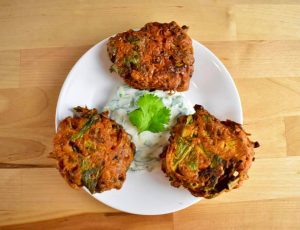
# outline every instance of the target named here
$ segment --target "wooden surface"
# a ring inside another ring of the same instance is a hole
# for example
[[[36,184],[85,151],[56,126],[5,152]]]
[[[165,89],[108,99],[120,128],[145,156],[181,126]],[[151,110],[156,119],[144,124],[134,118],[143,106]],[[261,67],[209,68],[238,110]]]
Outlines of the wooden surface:
[[[192,229],[300,229],[300,46],[300,0],[255,0],[143,1],[68,1],[0,0],[0,176],[0,228],[5,229]],[[202,201],[184,210],[171,214],[159,216],[140,216],[121,213],[98,202],[84,192],[70,189],[54,167],[54,162],[46,157],[52,148],[55,108],[61,86],[70,69],[81,55],[91,46],[110,35],[132,28],[138,28],[150,21],[170,22],[172,19],[190,26],[189,34],[213,51],[224,63],[232,74],[240,94],[244,113],[245,127],[252,135],[253,140],[258,140],[262,146],[256,151],[256,159],[250,171],[250,178],[240,189],[223,195],[215,199]]]

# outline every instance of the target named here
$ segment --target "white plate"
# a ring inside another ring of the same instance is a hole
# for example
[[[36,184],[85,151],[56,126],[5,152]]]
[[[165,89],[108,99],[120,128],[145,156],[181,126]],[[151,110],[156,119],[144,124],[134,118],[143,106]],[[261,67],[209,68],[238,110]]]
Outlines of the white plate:
[[[160,169],[157,169],[151,172],[145,171],[129,172],[121,190],[112,190],[101,193],[94,194],[93,197],[109,206],[122,211],[136,214],[153,215],[171,213],[187,207],[201,200],[193,196],[185,189],[172,187],[169,182]],[[60,121],[66,117],[72,115],[72,108],[76,106],[87,106],[90,108],[97,108],[100,112],[113,92],[114,93],[115,85],[120,83],[120,79],[114,76],[108,71],[111,64],[107,54],[106,47],[107,39],[105,39],[86,52],[73,67],[64,83],[59,96],[56,113],[56,128]],[[201,104],[210,112],[220,119],[230,119],[242,124],[242,110],[239,96],[234,83],[228,71],[217,57],[205,47],[193,39],[194,54],[195,58],[194,71],[189,90],[183,95],[194,104]]]

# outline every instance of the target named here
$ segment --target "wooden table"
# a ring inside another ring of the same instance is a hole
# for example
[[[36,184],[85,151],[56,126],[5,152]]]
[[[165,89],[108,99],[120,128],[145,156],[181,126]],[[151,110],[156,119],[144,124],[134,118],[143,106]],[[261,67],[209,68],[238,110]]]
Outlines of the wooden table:
[[[58,0],[46,1],[22,1],[0,0],[0,174],[0,229],[71,229],[75,228],[92,229],[236,229],[300,229],[300,7],[299,0],[253,0],[179,1],[96,1],[62,1]],[[259,140],[261,146],[256,152],[256,159],[250,171],[250,179],[244,183],[241,189],[222,195],[216,199],[202,201],[184,210],[171,214],[159,216],[140,216],[121,213],[98,202],[84,192],[71,189],[63,180],[55,168],[54,161],[46,158],[52,147],[52,137],[54,133],[54,119],[56,103],[61,86],[70,69],[81,55],[90,47],[99,41],[115,33],[132,28],[138,28],[150,21],[170,22],[172,19],[190,26],[189,34],[213,51],[226,65],[233,76],[241,97],[244,112],[245,128],[252,133],[252,140]]]

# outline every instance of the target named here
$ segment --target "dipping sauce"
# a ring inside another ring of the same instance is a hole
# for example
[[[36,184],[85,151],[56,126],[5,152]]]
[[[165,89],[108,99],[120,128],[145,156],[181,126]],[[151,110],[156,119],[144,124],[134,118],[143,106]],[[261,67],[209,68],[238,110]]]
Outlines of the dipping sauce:
[[[116,92],[110,101],[108,102],[103,111],[109,111],[109,116],[118,123],[132,136],[132,140],[136,146],[136,152],[134,160],[131,164],[129,171],[135,171],[146,170],[151,171],[155,168],[159,168],[159,155],[162,151],[163,147],[167,145],[169,136],[170,135],[169,130],[172,125],[175,124],[177,117],[194,113],[193,107],[189,101],[182,94],[177,92],[173,94],[163,91],[157,90],[152,92],[145,90],[137,90],[126,85],[122,85],[118,87]],[[136,103],[140,96],[150,93],[153,94],[161,98],[165,106],[171,110],[170,122],[166,127],[166,131],[158,133],[153,133],[149,131],[145,131],[139,134],[137,129],[130,121],[128,115],[133,110],[137,109]]]

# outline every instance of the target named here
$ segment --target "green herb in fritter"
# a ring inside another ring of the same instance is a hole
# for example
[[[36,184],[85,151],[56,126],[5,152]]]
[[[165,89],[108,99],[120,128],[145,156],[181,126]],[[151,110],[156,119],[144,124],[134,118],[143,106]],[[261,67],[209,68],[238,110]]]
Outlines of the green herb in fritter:
[[[94,115],[92,116],[91,116],[83,126],[77,133],[72,135],[71,140],[71,141],[75,141],[76,139],[81,138],[84,134],[84,133],[88,131],[91,127],[99,118],[99,116],[98,115]]]
[[[113,72],[118,73],[119,71],[118,67],[116,66],[118,65],[113,64],[110,68],[110,72]]]
[[[173,168],[175,168],[176,169],[179,164],[193,149],[193,148],[192,144],[185,141],[183,140],[185,139],[179,139],[177,143],[177,147],[173,161]]]
[[[86,186],[91,193],[94,193],[97,185],[100,174],[100,169],[98,168],[90,168],[92,169],[88,169],[82,172],[82,179],[81,179],[84,186]]]
[[[198,168],[198,162],[197,153],[195,151],[191,151],[189,155],[186,158],[186,163],[189,168],[194,171],[196,171]]]
[[[139,62],[139,54],[135,51],[134,51],[131,53],[132,54],[126,57],[124,57],[123,61],[124,65],[128,67],[128,68],[132,66],[130,65],[133,65],[138,66]]]
[[[128,42],[134,45],[139,45],[140,39],[136,37],[132,36],[128,36],[127,39]]]

